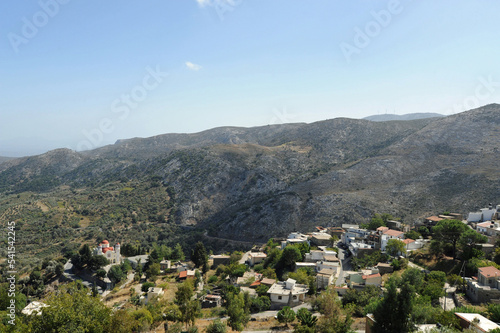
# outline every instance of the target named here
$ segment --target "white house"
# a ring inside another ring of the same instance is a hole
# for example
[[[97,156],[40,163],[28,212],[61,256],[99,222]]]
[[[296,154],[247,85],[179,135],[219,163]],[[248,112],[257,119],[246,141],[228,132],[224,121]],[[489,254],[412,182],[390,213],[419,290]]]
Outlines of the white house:
[[[281,244],[282,250],[288,244],[292,244],[307,243],[309,244],[308,236],[298,232],[293,232],[288,235],[287,240],[282,242]]]
[[[164,295],[164,292],[162,288],[150,287],[148,290],[147,294],[146,303],[147,304],[152,300]]]
[[[325,269],[333,270],[336,274],[339,270],[340,272],[340,263],[339,261],[335,262],[327,261],[318,261],[316,264],[316,271],[319,272]]]
[[[467,220],[469,222],[482,222],[489,221],[493,219],[497,218],[500,212],[500,205],[497,205],[495,209],[491,204],[490,204],[488,208],[484,208],[480,209],[480,212],[473,212],[469,213]]]
[[[286,280],[288,281],[274,283],[267,292],[269,295],[272,303],[276,305],[285,305],[294,306],[301,303],[305,300],[305,296],[309,290],[308,285],[297,284],[295,280],[291,279]]]
[[[381,250],[384,251],[387,245],[388,240],[391,239],[397,239],[403,241],[404,239],[404,233],[400,231],[389,229],[385,231],[384,231],[382,235],[381,236]]]
[[[252,266],[253,266],[264,261],[267,257],[267,254],[262,252],[252,252],[249,254],[248,261],[249,265]]]

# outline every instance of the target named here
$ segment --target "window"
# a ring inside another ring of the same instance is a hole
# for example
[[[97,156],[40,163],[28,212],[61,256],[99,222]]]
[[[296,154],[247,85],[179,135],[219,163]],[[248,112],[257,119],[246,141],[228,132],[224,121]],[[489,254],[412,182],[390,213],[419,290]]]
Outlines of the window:
[[[295,294],[293,297],[293,300],[296,300],[297,298],[297,296]]]
[[[282,296],[278,296],[278,300],[281,300],[282,298]]]

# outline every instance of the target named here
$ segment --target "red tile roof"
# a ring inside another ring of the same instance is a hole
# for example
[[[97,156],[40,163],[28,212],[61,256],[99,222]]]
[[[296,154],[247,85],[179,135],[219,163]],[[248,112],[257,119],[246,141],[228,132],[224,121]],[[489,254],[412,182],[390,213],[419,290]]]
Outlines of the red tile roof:
[[[261,285],[261,281],[256,281],[252,283],[252,285],[251,283],[249,287],[256,287],[260,285]]]
[[[114,251],[114,248],[112,247],[105,247],[107,248],[103,248],[102,251],[104,253],[106,253],[108,251]]]
[[[438,222],[444,219],[437,217],[439,216],[431,216],[425,219],[431,221],[436,222]]]
[[[406,239],[402,240],[404,243],[408,245],[409,244],[415,242],[415,240],[411,239]]]
[[[492,266],[487,266],[489,267],[482,267],[478,269],[480,274],[486,277],[500,277],[500,270]]]
[[[365,280],[369,278],[380,277],[382,276],[378,273],[374,274],[368,275],[364,275],[363,274],[362,279]]]
[[[108,244],[110,243],[106,240],[104,240],[100,243],[103,244]]]
[[[180,271],[178,278],[180,279],[187,278],[187,271],[182,271],[181,273]]]
[[[403,232],[391,229],[384,231],[385,236],[386,235],[392,236],[394,237],[398,237],[404,234]]]

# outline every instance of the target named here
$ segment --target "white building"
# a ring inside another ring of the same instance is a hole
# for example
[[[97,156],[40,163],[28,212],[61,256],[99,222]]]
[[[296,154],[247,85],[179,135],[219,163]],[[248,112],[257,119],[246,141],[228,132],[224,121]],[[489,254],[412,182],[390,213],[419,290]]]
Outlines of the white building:
[[[155,299],[163,295],[164,293],[164,292],[162,288],[150,287],[148,290],[146,300],[146,304],[147,304],[154,299]]]
[[[301,303],[305,300],[305,296],[309,290],[308,286],[296,283],[296,281],[292,279],[288,279],[287,281],[274,283],[267,292],[269,295],[272,303],[279,305],[285,305],[294,306]]]
[[[404,239],[404,233],[400,231],[389,229],[385,231],[384,231],[382,235],[381,236],[381,250],[384,251],[387,245],[388,240],[391,239],[397,239],[403,241]]]
[[[469,213],[467,220],[469,222],[481,222],[490,221],[496,218],[498,218],[498,216],[500,212],[500,205],[497,205],[495,209],[491,204],[490,204],[488,208],[484,208],[480,209],[480,212],[473,212]]]
[[[267,258],[267,254],[262,252],[250,252],[248,259],[248,262],[250,266],[253,266],[264,261]]]
[[[116,243],[114,247],[111,247],[108,241],[107,240],[103,240],[94,250],[94,255],[102,255],[108,259],[110,263],[114,264],[118,264],[121,263],[120,244]]]

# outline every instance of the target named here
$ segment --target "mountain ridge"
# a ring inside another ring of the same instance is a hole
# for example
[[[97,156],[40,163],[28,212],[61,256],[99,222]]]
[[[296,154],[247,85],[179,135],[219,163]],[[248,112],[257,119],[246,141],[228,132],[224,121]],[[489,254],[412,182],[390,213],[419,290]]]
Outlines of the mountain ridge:
[[[393,114],[384,114],[374,115],[363,118],[363,119],[373,121],[394,121],[396,120],[403,121],[420,119],[433,118],[439,118],[444,117],[446,116],[438,113],[410,113],[408,114],[401,115]]]
[[[224,127],[193,134],[169,134],[143,139],[139,138],[120,141],[116,144],[81,153],[63,149],[36,156],[13,160],[0,164],[0,200],[29,191],[39,193],[56,193],[65,187],[76,193],[88,188],[97,188],[134,182],[159,184],[175,194],[175,204],[167,220],[180,226],[190,226],[224,238],[252,241],[262,241],[296,230],[305,231],[316,225],[328,226],[365,222],[376,212],[390,213],[411,224],[425,215],[447,210],[465,213],[486,202],[500,201],[500,171],[496,166],[500,136],[500,105],[492,104],[480,108],[441,118],[430,118],[405,121],[376,122],[365,120],[339,118],[308,124],[293,124],[265,126],[254,128]],[[153,217],[144,217],[146,224]]]

